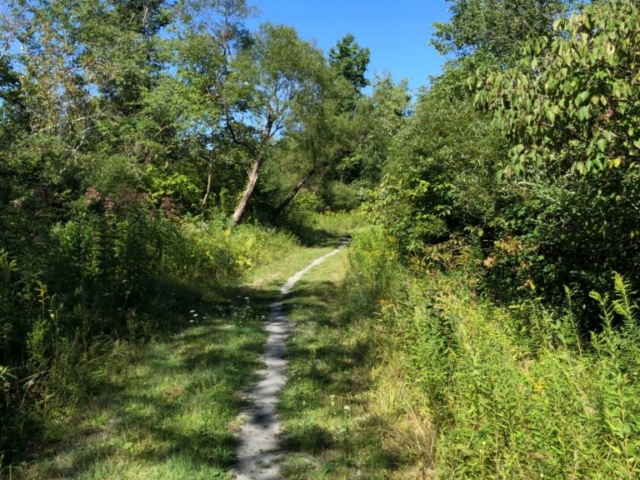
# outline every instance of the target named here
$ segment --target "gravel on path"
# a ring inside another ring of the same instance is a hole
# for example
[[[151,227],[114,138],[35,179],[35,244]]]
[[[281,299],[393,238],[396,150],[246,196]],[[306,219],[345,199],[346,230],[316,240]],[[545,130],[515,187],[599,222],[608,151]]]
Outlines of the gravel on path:
[[[345,240],[339,247],[314,261],[309,265],[289,278],[281,288],[281,294],[270,306],[270,316],[266,323],[265,329],[269,335],[262,358],[266,368],[258,372],[263,378],[252,391],[249,396],[253,404],[252,408],[240,417],[244,422],[241,433],[240,443],[237,450],[238,464],[233,472],[239,480],[276,480],[281,478],[279,472],[279,461],[282,456],[280,449],[280,438],[281,428],[276,409],[277,399],[287,380],[285,369],[287,362],[286,358],[287,342],[294,329],[294,325],[287,319],[283,312],[283,299],[300,279],[313,268],[339,252],[348,245],[349,240]]]

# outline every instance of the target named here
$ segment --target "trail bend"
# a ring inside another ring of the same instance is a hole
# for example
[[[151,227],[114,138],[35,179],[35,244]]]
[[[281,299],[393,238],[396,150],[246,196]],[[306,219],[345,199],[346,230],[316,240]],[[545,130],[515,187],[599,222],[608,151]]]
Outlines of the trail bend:
[[[288,320],[283,311],[283,301],[298,281],[312,269],[343,250],[349,244],[349,240],[344,240],[340,246],[323,256],[318,258],[289,278],[280,290],[280,296],[270,304],[270,315],[264,328],[269,335],[262,356],[265,368],[257,372],[263,377],[248,395],[253,407],[241,415],[243,425],[237,450],[238,463],[233,473],[238,480],[280,480],[279,461],[282,456],[280,449],[281,426],[276,407],[279,395],[287,382],[286,365],[287,343],[294,329],[293,323]]]

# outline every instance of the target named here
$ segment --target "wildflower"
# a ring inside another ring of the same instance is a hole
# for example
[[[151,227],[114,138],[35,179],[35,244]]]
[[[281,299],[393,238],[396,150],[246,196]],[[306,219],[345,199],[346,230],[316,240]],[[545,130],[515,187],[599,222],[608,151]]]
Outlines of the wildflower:
[[[88,199],[96,201],[100,201],[101,200],[101,196],[100,194],[94,186],[87,188],[85,195]]]
[[[103,204],[105,211],[110,212],[112,212],[113,211],[115,207],[115,203],[113,199],[110,197],[106,197],[103,202]]]

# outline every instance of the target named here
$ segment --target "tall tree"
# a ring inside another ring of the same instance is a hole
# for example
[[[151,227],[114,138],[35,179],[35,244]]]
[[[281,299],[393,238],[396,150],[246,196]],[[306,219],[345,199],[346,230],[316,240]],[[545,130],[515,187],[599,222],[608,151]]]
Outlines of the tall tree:
[[[497,59],[508,59],[515,55],[527,40],[551,33],[554,20],[560,15],[582,3],[575,0],[445,0],[450,3],[451,20],[446,23],[435,23],[435,32],[432,44],[443,55],[452,54],[459,58],[464,58],[474,54]]]
[[[351,111],[355,108],[358,98],[361,97],[363,89],[370,84],[365,76],[370,60],[370,52],[368,48],[363,48],[355,41],[355,37],[351,34],[347,34],[333,47],[329,50],[329,63],[336,77],[346,80],[351,87],[351,94],[343,100],[341,108],[346,111]]]
[[[217,188],[218,192],[225,191],[234,192],[242,188],[240,179],[244,170],[244,160],[247,155],[245,145],[232,135],[244,130],[241,117],[236,123],[233,112],[241,107],[233,102],[245,102],[242,98],[234,93],[231,79],[233,64],[240,52],[252,44],[252,36],[243,24],[253,13],[253,9],[248,6],[244,0],[222,0],[218,1],[186,0],[178,5],[179,32],[174,43],[177,69],[175,78],[181,87],[171,86],[172,98],[185,107],[180,117],[183,131],[187,132],[195,149],[194,160],[204,186],[201,203],[204,212]],[[214,166],[218,167],[214,176]]]
[[[329,50],[329,60],[330,64],[335,70],[338,75],[346,79],[352,86],[355,92],[360,93],[362,89],[369,85],[369,82],[365,76],[370,60],[370,49],[361,47],[356,41],[353,34],[348,34]]]
[[[294,130],[301,125],[301,105],[311,105],[321,100],[320,91],[321,74],[324,64],[323,53],[307,42],[300,39],[293,28],[264,24],[254,38],[251,46],[240,53],[232,64],[231,85],[228,99],[232,101],[225,108],[225,122],[233,141],[245,147],[251,158],[249,173],[245,187],[232,216],[232,226],[241,221],[259,178],[263,164],[269,157],[275,136],[289,129]]]

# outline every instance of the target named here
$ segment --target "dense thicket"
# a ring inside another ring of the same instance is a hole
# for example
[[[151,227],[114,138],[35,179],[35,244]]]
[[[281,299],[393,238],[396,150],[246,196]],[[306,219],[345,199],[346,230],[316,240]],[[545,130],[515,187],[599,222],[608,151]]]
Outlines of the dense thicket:
[[[511,36],[501,30],[509,25],[529,25],[532,30],[519,35],[520,60],[498,48],[488,57],[485,38],[467,37],[468,8],[480,9],[484,2],[457,2],[453,23],[440,27],[437,42],[466,45],[460,61],[453,61],[417,102],[416,111],[394,140],[377,197],[381,221],[398,237],[407,253],[421,255],[444,243],[474,245],[486,269],[484,287],[506,302],[518,297],[543,297],[557,306],[566,301],[565,287],[578,297],[576,308],[587,310],[580,315],[586,329],[595,328],[600,321],[587,294],[592,290],[608,291],[610,271],[617,271],[634,285],[638,285],[637,159],[638,151],[638,80],[637,7],[630,1],[591,4],[569,18],[557,17],[557,13],[572,6],[556,4],[553,16],[541,7],[535,21],[529,18],[538,2],[521,11],[522,22],[508,22],[508,9],[485,11],[493,26],[490,46],[502,38],[512,52]],[[538,37],[540,24],[547,35]]]
[[[429,458],[406,478],[593,478],[636,478],[640,470],[638,414],[639,317],[636,293],[639,287],[638,160],[640,149],[640,43],[640,12],[634,0],[615,0],[586,3],[522,1],[516,2],[453,0],[451,23],[437,26],[435,44],[442,51],[457,55],[415,102],[415,113],[406,119],[391,143],[381,182],[368,205],[381,230],[366,235],[355,246],[346,297],[350,313],[377,314],[388,344],[384,353],[387,363],[402,357],[404,380],[383,379],[385,392],[412,392],[410,402],[400,404],[381,421],[393,425],[390,439],[401,438],[402,459],[414,466]]]

